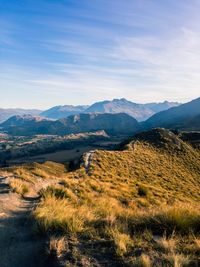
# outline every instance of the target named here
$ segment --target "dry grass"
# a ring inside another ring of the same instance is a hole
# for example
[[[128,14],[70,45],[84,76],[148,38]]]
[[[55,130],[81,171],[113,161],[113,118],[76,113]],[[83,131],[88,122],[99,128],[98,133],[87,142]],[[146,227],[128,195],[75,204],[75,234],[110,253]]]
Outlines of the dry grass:
[[[38,178],[47,179],[55,178],[60,181],[60,185],[52,186],[41,192],[42,200],[34,212],[38,224],[45,232],[60,233],[69,237],[76,236],[79,243],[94,240],[105,240],[114,245],[115,255],[125,263],[133,262],[132,266],[161,266],[166,263],[170,266],[184,266],[191,260],[198,260],[197,256],[199,243],[200,225],[200,197],[199,193],[200,179],[200,161],[199,152],[186,145],[184,152],[171,153],[166,150],[162,150],[143,143],[136,143],[134,149],[130,145],[128,150],[122,151],[96,151],[93,155],[93,159],[88,175],[83,167],[76,171],[67,173],[62,165],[38,164],[33,167],[24,167],[23,171],[27,173],[37,181]],[[189,237],[190,233],[195,233],[197,241],[192,241],[196,248],[191,247],[191,241]],[[158,242],[154,241],[154,236],[159,236]],[[22,173],[18,171],[18,176],[23,177]],[[97,248],[103,252],[105,247]]]
[[[10,180],[9,185],[13,190],[15,192],[23,196],[27,194],[29,192],[29,188],[27,183],[23,182],[19,179],[16,179],[14,178]]]
[[[150,209],[133,208],[124,206],[117,200],[109,197],[103,197],[95,198],[93,202],[83,200],[78,202],[74,202],[68,198],[60,198],[56,197],[51,194],[46,194],[43,200],[34,213],[36,219],[40,227],[46,232],[62,231],[63,234],[76,235],[80,238],[86,238],[97,239],[101,238],[109,240],[114,243],[116,254],[120,257],[127,258],[130,252],[142,248],[143,252],[151,250],[152,255],[156,255],[156,251],[162,251],[164,259],[168,259],[169,263],[175,266],[184,260],[184,265],[189,260],[188,256],[184,258],[184,254],[177,253],[181,248],[180,244],[184,240],[190,239],[188,235],[191,232],[199,231],[200,219],[200,214],[199,209],[191,205],[186,205],[162,206],[156,210]],[[141,257],[135,259],[135,266],[150,266],[147,259]],[[161,236],[155,244],[153,240],[153,234]],[[172,236],[165,236],[166,233]]]
[[[168,238],[165,236],[164,236],[157,241],[158,244],[161,248],[162,249],[167,252],[171,252],[175,251],[177,243],[177,239],[176,239],[172,236],[169,238]]]
[[[171,206],[165,205],[160,206],[156,209],[150,209],[146,211],[139,212],[137,216],[130,217],[130,223],[137,229],[146,227],[147,228],[158,234],[166,232],[171,235],[175,231],[185,234],[189,232],[200,232],[200,206],[179,203]]]
[[[29,188],[32,194],[35,195],[40,192],[38,191],[43,187],[45,183],[50,183],[56,181],[64,175],[66,174],[66,169],[64,165],[56,163],[50,162],[45,162],[47,163],[40,164],[36,163],[30,164],[26,164],[22,166],[17,166],[13,167],[5,168],[2,170],[0,170],[0,175],[13,177],[14,179],[15,180],[11,179],[10,185],[12,189],[16,192],[20,194],[22,193],[22,188],[24,191],[24,193],[27,193],[25,188]]]
[[[151,260],[149,256],[145,254],[142,254],[140,257],[132,260],[132,265],[135,267],[151,267],[152,265]]]
[[[38,207],[34,213],[39,225],[44,231],[55,230],[57,229],[60,230],[74,234],[80,233],[86,231],[88,223],[94,220],[94,216],[92,212],[88,208],[84,206],[77,206],[69,204],[66,199],[58,199],[53,196],[47,196]]]
[[[200,238],[195,238],[194,241],[195,248],[199,253],[200,251]]]
[[[117,255],[122,256],[126,254],[129,250],[133,244],[133,242],[129,234],[124,233],[120,233],[118,229],[111,229],[113,228],[109,229],[108,233],[111,239],[112,241],[113,239],[116,249],[116,251]]]
[[[172,265],[170,266],[177,267],[181,267],[186,266],[189,262],[189,258],[186,256],[182,254],[178,254],[172,253],[166,256],[168,257],[166,257],[167,261]]]
[[[67,243],[67,241],[65,237],[60,237],[60,238],[53,236],[50,239],[49,243],[49,247],[47,252],[48,254],[58,258],[62,256],[62,254],[67,252],[68,248]]]

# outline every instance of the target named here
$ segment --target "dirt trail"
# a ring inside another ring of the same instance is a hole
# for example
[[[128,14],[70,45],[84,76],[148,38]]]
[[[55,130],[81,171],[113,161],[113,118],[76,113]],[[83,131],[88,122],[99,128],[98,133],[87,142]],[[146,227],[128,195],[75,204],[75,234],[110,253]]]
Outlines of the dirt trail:
[[[86,170],[86,173],[88,173],[90,168],[91,163],[93,155],[95,151],[93,150],[90,151],[85,153],[84,156],[84,166]]]
[[[15,193],[11,192],[8,184],[9,178],[4,177],[0,177],[0,267],[29,267],[52,266],[45,258],[44,250],[45,246],[45,238],[40,236],[33,231],[33,223],[30,217],[31,211],[37,203],[38,200],[30,197],[25,200]]]

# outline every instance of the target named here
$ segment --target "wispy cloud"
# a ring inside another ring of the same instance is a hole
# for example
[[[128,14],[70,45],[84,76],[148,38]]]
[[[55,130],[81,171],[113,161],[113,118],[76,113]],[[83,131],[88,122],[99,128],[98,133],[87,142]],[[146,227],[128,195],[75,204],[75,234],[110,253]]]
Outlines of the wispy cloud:
[[[1,91],[5,94],[4,103],[10,104],[9,96],[16,90],[19,97],[27,96],[25,101],[27,105],[36,106],[71,103],[88,103],[106,98],[125,97],[137,102],[160,101],[164,99],[186,101],[199,96],[199,90],[200,78],[199,74],[200,64],[200,22],[199,18],[200,4],[198,0],[168,1],[138,0],[112,1],[103,0],[84,1],[75,0],[70,4],[66,1],[61,2],[53,1],[49,4],[45,1],[38,1],[39,5],[34,4],[21,6],[14,6],[4,13],[0,22],[0,47],[2,54],[0,61],[0,67]]]

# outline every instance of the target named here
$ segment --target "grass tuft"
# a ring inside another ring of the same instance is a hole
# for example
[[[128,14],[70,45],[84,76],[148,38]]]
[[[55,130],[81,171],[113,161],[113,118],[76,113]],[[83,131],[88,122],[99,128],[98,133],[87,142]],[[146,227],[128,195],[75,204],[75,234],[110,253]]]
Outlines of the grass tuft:
[[[141,256],[135,259],[133,259],[132,264],[133,267],[151,267],[152,265],[151,260],[149,256],[143,253]]]
[[[182,267],[188,265],[188,264],[190,261],[189,262],[189,257],[182,254],[178,254],[172,253],[168,255],[167,254],[166,258],[168,262],[169,262],[171,266],[176,267]]]
[[[114,243],[116,248],[116,252],[118,256],[122,256],[126,254],[129,250],[133,244],[133,242],[129,234],[124,233],[120,233],[118,229],[110,229],[109,232],[109,234]]]
[[[9,183],[9,185],[12,189],[15,192],[21,195],[22,196],[26,195],[29,191],[28,185],[24,182],[19,179],[13,178],[12,178]]]

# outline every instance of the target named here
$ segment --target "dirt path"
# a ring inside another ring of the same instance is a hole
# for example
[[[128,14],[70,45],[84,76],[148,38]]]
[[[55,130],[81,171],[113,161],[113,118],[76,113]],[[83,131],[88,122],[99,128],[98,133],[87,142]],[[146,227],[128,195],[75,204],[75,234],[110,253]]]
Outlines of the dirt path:
[[[86,173],[90,172],[89,171],[92,159],[92,157],[95,151],[91,150],[91,151],[85,153],[84,156],[84,166],[86,170]]]
[[[37,203],[38,201],[30,198],[26,200],[22,199],[16,194],[10,191],[8,183],[9,179],[10,178],[0,177],[0,267],[40,267],[51,266],[51,264],[46,261],[44,252],[45,244],[45,238],[38,235],[33,229],[33,223],[30,217],[31,211]]]

